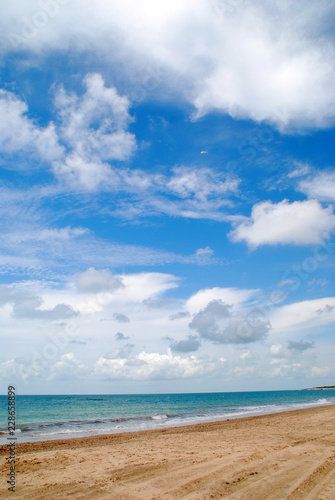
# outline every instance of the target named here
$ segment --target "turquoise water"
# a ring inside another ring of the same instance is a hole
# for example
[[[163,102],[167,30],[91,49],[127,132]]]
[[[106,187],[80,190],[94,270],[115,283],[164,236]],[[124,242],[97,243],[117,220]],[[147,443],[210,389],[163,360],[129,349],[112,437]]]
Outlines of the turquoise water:
[[[247,392],[185,394],[111,395],[84,395],[16,396],[16,425],[18,442],[65,438],[153,429],[249,416],[324,405],[335,404],[335,389],[321,391],[317,390]],[[0,396],[0,444],[7,443],[7,396]]]

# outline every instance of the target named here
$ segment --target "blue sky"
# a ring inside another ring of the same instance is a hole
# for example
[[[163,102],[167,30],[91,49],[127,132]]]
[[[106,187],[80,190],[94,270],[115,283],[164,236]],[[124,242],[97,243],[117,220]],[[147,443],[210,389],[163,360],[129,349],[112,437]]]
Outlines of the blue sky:
[[[333,2],[267,1],[203,0],[161,3],[149,0],[117,2],[64,0],[16,1],[0,8],[2,29],[0,87],[1,244],[0,326],[1,338],[0,375],[3,387],[14,382],[21,393],[123,393],[293,389],[334,383],[334,327],[335,182],[334,161],[335,121],[334,60],[335,44],[332,22],[335,12]]]

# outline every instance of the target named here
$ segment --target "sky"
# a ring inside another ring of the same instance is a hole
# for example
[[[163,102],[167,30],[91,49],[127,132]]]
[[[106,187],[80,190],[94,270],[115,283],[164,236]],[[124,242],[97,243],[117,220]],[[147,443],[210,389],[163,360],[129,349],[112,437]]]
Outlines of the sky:
[[[273,0],[191,0],[160,2],[149,0],[16,0],[0,3],[0,227],[0,381],[4,394],[8,384],[16,384],[18,394],[152,393],[244,391],[298,389],[335,383],[334,350],[335,294],[334,286],[335,224],[335,86],[335,5],[333,1]]]

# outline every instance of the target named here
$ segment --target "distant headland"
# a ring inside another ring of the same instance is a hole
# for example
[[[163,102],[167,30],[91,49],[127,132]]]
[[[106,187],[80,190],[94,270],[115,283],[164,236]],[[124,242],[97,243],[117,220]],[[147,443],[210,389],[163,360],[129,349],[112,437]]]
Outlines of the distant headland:
[[[335,385],[331,385],[333,386],[325,386],[317,387],[307,388],[303,390],[320,390],[335,389]]]

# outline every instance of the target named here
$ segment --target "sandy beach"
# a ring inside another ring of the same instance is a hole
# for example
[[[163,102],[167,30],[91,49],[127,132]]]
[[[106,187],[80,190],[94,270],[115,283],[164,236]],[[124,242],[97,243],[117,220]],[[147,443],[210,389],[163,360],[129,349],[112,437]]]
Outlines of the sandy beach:
[[[272,499],[335,499],[335,405],[326,407],[321,407],[255,417],[160,430],[76,439],[21,444],[16,447],[18,462],[15,494],[7,490],[6,478],[9,468],[6,458],[8,447],[1,446],[1,469],[2,475],[0,498],[41,499],[61,499],[65,498],[88,499],[148,500],[158,499],[218,499],[222,498],[254,500]]]

